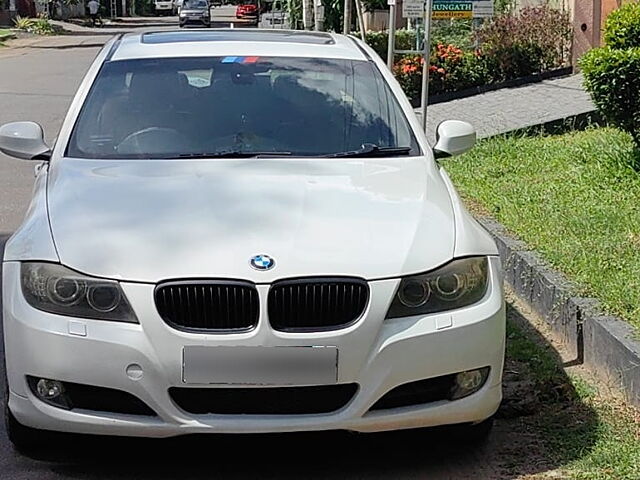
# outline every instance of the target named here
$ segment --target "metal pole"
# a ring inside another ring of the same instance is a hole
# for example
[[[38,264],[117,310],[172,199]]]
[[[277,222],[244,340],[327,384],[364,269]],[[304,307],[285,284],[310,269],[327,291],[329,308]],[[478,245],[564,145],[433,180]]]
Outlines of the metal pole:
[[[426,0],[425,9],[424,32],[424,58],[423,65],[422,88],[421,94],[422,126],[423,129],[426,133],[427,119],[427,109],[428,99],[429,77],[430,50],[430,34],[431,24],[432,4],[432,0]]]
[[[395,41],[396,23],[396,0],[387,0],[390,8],[389,13],[388,40],[387,65],[390,71],[392,70],[394,62]]]
[[[315,0],[314,17],[314,26],[316,31],[323,31],[324,15],[324,8],[321,0]]]
[[[314,26],[313,21],[313,10],[314,6],[313,4],[313,0],[302,0],[303,14],[303,30],[312,30],[313,26]]]
[[[360,3],[360,0],[355,0],[356,10],[359,24],[360,34],[362,41],[366,43],[365,27],[363,14],[362,7]]]
[[[343,30],[343,34],[346,35],[350,34],[352,13],[351,9],[353,0],[344,0],[344,7]]]

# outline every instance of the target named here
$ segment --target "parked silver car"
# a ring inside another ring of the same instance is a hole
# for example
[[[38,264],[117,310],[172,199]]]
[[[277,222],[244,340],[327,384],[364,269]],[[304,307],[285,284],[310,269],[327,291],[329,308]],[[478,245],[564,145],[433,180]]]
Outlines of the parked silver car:
[[[210,27],[211,25],[210,4],[205,0],[184,0],[180,9],[179,18],[180,27],[191,25]]]

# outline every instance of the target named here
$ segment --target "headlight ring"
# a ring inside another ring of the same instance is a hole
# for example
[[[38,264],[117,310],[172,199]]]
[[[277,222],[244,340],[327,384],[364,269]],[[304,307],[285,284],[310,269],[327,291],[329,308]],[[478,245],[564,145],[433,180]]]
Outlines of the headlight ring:
[[[24,262],[21,266],[21,285],[24,298],[32,307],[45,312],[61,315],[88,319],[107,320],[132,323],[138,323],[137,318],[117,281],[92,277],[78,273],[59,264],[35,262]]]
[[[406,317],[434,313],[461,308],[476,303],[482,299],[486,293],[489,282],[489,269],[487,257],[469,257],[456,259],[433,271],[403,278],[396,293],[387,313],[386,318]]]

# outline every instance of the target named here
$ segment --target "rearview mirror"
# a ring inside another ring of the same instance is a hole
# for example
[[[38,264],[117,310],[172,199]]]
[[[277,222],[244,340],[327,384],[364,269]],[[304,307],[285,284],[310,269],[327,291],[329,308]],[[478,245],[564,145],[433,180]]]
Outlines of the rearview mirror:
[[[436,144],[433,149],[436,158],[441,158],[450,156],[459,155],[468,151],[475,145],[476,139],[476,132],[473,126],[467,122],[455,120],[447,120],[439,124],[436,131]]]
[[[44,133],[42,128],[38,123],[25,121],[26,122],[15,122],[6,124],[0,127],[0,151],[12,157],[29,160],[48,160],[50,157],[50,149],[44,141]]]

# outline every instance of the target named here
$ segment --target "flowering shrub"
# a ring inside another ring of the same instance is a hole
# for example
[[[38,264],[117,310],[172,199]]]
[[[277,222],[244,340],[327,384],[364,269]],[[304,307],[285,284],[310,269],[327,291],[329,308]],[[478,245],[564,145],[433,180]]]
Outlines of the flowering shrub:
[[[408,98],[413,99],[420,99],[421,84],[423,65],[423,58],[418,55],[405,55],[393,66],[393,72],[395,76]]]
[[[452,44],[446,45],[439,43],[431,54],[429,73],[430,86],[435,91],[439,92],[458,89],[461,85],[458,85],[460,78],[460,70],[465,59],[464,55],[461,49]]]
[[[429,71],[430,93],[439,93],[458,90],[487,83],[490,78],[484,65],[484,61],[479,52],[466,52],[452,44],[438,44],[432,52],[430,60]],[[420,97],[423,66],[422,57],[418,55],[405,55],[394,66],[393,72],[409,98],[416,100]]]
[[[499,16],[484,25],[473,35],[473,39],[479,47],[474,49],[469,46],[472,42],[467,42],[465,47],[451,43],[441,42],[432,47],[429,71],[430,93],[438,93],[458,90],[517,78],[563,66],[567,63],[571,37],[571,26],[567,13],[544,6],[524,8],[517,14],[508,13]],[[393,69],[394,74],[410,99],[417,100],[420,94],[422,67],[420,56],[406,55],[399,58]]]
[[[547,5],[536,7],[526,7],[517,14],[507,14],[496,17],[490,22],[482,26],[475,34],[476,41],[481,46],[483,55],[490,62],[493,80],[500,81],[520,77],[562,66],[567,62],[571,45],[572,30],[568,12],[553,9]]]

